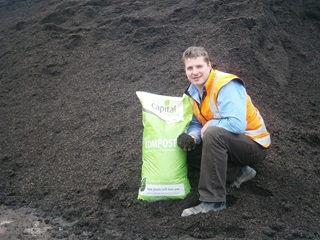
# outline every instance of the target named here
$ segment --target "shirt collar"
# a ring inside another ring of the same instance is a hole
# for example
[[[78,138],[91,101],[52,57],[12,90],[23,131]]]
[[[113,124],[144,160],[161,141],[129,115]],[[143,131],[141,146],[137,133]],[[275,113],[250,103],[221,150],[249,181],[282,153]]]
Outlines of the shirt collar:
[[[191,84],[190,84],[187,90],[188,94],[195,100],[196,100],[199,104],[201,100],[199,94],[198,90],[195,85]],[[205,96],[206,90],[204,86],[202,90],[203,92],[203,96]]]

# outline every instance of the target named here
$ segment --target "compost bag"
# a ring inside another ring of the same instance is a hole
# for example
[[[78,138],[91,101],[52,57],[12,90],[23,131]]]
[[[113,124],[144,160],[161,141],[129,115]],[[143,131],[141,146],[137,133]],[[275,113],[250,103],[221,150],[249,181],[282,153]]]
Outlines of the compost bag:
[[[193,113],[191,104],[187,96],[177,97],[163,96],[145,92],[137,91],[136,93],[142,105],[142,121],[144,126],[142,144],[142,162],[141,185],[139,189],[138,199],[145,200],[151,202],[160,200],[177,199],[183,199],[190,191],[190,186],[187,174],[186,153],[177,144],[177,138],[181,133],[185,131],[191,120]]]

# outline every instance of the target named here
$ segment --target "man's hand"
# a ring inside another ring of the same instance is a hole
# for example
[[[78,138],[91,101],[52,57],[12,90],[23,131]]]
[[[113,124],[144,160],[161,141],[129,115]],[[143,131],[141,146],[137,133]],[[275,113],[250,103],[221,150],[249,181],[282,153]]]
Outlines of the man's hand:
[[[196,139],[191,136],[185,133],[183,133],[178,136],[177,141],[178,146],[182,148],[185,151],[190,151],[194,149],[195,149],[196,145],[195,140]]]

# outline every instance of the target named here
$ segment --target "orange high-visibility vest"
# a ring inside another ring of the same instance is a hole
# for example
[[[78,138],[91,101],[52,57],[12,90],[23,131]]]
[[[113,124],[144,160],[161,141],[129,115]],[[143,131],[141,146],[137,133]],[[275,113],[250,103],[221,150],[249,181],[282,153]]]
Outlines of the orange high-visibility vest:
[[[234,80],[240,81],[243,85],[244,84],[243,80],[234,75],[216,70],[212,70],[207,81],[204,86],[206,90],[206,95],[202,101],[200,106],[194,99],[193,102],[194,114],[203,126],[207,121],[214,119],[219,119],[221,118],[218,107],[217,98],[219,92],[221,88],[231,81]],[[266,148],[271,144],[270,134],[268,132],[266,128],[262,117],[259,112],[257,108],[255,108],[249,96],[247,94],[246,97],[247,113],[246,118],[247,124],[245,134],[251,139]]]

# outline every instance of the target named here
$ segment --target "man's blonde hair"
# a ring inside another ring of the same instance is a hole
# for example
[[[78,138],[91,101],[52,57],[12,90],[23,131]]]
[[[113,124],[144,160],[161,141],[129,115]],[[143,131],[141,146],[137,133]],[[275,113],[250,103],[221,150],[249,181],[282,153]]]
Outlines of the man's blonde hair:
[[[184,51],[183,55],[182,56],[182,60],[184,64],[185,60],[191,58],[204,57],[204,60],[207,64],[211,61],[210,60],[208,53],[203,47],[192,46],[190,47]]]

